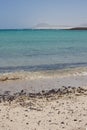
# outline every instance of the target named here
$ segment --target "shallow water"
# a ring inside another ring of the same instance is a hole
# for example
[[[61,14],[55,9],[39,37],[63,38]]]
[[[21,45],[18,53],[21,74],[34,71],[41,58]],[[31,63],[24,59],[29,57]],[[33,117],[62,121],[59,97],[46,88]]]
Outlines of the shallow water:
[[[87,31],[59,30],[0,30],[0,73],[23,71],[40,71],[64,69],[80,67],[86,67],[87,65]]]

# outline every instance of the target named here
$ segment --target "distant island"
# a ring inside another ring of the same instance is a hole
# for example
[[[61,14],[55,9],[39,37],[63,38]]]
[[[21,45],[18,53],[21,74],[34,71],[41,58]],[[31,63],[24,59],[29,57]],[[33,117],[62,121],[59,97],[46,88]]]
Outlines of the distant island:
[[[68,30],[87,30],[87,27],[73,27],[75,28],[71,28]]]

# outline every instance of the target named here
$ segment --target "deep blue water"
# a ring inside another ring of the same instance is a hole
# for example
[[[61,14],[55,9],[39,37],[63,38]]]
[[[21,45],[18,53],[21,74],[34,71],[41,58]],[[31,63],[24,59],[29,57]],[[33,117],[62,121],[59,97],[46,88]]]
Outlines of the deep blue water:
[[[0,72],[20,71],[21,70],[29,71],[46,70],[59,69],[68,68],[79,67],[83,67],[87,66],[87,31],[83,31],[67,30],[0,30]]]

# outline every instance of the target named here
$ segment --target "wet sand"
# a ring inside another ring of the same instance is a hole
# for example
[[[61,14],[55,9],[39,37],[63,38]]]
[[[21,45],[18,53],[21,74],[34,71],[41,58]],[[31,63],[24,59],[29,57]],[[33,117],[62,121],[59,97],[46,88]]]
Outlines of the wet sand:
[[[5,91],[11,91],[12,93],[23,90],[35,93],[40,92],[43,90],[57,89],[62,87],[63,86],[69,87],[68,86],[74,87],[87,86],[87,68],[75,68],[73,69],[62,70],[50,71],[33,72],[19,72],[3,74],[0,75],[0,93],[3,93]]]

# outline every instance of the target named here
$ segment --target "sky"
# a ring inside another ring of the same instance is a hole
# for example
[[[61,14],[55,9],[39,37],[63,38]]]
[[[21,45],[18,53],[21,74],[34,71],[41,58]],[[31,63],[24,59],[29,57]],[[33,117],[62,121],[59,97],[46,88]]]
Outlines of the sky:
[[[34,26],[39,23],[47,23],[53,25],[64,25],[75,26],[83,24],[87,24],[87,0],[0,0],[0,29],[11,28],[29,28]]]

